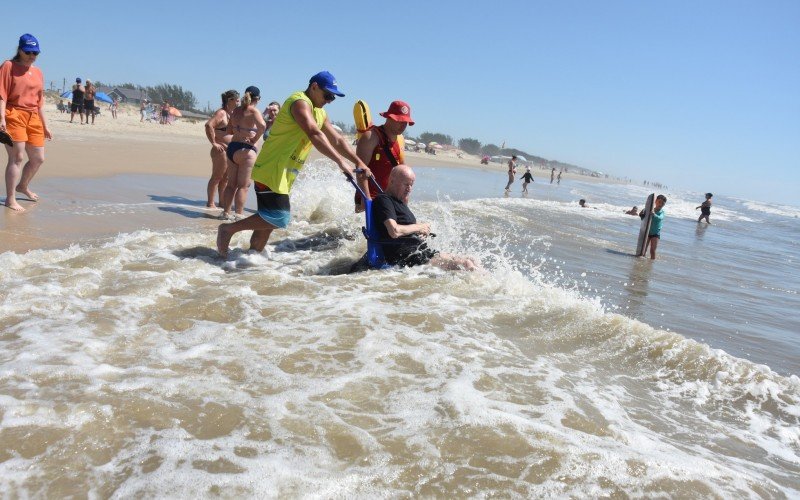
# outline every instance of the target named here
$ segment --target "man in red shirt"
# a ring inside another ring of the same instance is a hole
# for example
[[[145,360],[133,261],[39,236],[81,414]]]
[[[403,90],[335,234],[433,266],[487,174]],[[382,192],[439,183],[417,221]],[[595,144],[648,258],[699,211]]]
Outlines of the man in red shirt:
[[[384,125],[370,127],[359,139],[356,150],[357,155],[369,168],[378,184],[385,190],[388,185],[390,173],[395,166],[404,163],[404,155],[398,136],[402,135],[408,125],[414,125],[411,115],[410,106],[405,102],[397,100],[391,103],[388,111],[379,114],[387,120]],[[379,194],[376,189],[371,192],[366,177],[362,174],[358,174],[359,187],[373,199]],[[357,212],[364,210],[360,194],[356,193],[355,202]]]

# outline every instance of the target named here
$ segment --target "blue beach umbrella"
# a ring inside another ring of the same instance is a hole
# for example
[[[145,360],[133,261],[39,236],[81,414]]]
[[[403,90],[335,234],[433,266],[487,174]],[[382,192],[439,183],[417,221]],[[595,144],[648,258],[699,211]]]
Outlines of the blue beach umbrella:
[[[66,91],[60,95],[60,97],[70,99],[71,101],[72,97],[72,91]]]
[[[95,97],[98,100],[105,103],[113,103],[113,99],[105,93],[103,92],[96,92]]]

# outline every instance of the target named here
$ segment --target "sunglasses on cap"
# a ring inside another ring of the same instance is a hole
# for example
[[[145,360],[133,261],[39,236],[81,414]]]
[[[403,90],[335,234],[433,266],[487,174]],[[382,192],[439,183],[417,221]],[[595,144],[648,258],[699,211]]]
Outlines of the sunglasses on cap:
[[[23,53],[29,56],[34,55],[34,56],[38,56],[39,54],[39,52],[29,51],[23,51]]]

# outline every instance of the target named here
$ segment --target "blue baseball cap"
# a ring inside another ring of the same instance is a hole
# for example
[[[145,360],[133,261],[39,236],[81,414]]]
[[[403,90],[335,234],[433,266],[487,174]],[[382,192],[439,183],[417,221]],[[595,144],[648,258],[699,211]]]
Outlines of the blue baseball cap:
[[[30,52],[40,53],[40,46],[38,40],[32,35],[27,33],[22,35],[19,39],[19,49],[23,51]]]
[[[258,87],[254,86],[249,86],[245,89],[245,93],[250,93],[251,97],[253,98],[260,99],[260,90]]]
[[[334,76],[330,72],[326,71],[321,71],[310,78],[309,84],[313,83],[317,83],[320,87],[340,97],[344,97],[345,95],[338,88],[336,80]]]

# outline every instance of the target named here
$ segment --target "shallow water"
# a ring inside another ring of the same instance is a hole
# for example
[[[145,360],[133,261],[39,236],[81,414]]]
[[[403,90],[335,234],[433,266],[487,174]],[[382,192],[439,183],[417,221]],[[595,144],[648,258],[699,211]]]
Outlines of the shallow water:
[[[670,193],[658,261],[631,258],[640,220],[621,213],[646,197],[646,188],[565,181],[558,187],[536,181],[528,198],[501,196],[504,174],[445,169],[419,169],[412,207],[420,219],[433,221],[435,248],[479,256],[487,269],[482,273],[447,273],[430,267],[345,274],[366,247],[359,233],[360,217],[351,213],[351,190],[325,161],[309,166],[292,195],[293,219],[289,229],[275,233],[265,254],[246,253],[247,235],[236,235],[230,259],[222,262],[212,250],[215,222],[206,219],[191,195],[137,198],[149,181],[129,176],[130,196],[116,202],[86,201],[87,218],[107,214],[146,219],[155,210],[175,212],[174,227],[124,233],[60,249],[0,254],[0,487],[13,495],[82,496],[460,496],[629,495],[794,497],[800,492],[800,348],[797,337],[799,209],[716,197],[711,227],[697,226],[693,209],[703,197],[696,193]],[[159,180],[162,193],[180,185]],[[598,209],[578,209],[579,197]]]

